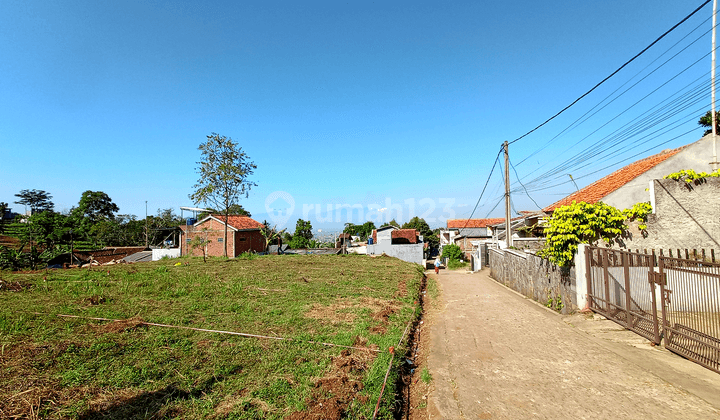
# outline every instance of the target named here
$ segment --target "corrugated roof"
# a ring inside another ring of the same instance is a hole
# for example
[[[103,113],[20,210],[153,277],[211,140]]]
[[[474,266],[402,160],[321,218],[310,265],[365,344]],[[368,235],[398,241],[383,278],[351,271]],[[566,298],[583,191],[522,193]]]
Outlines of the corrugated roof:
[[[543,209],[546,212],[552,212],[557,208],[566,205],[570,205],[573,201],[580,202],[585,202],[591,204],[596,203],[629,182],[676,154],[686,146],[663,152],[635,162],[628,165],[597,181],[575,192]]]
[[[122,260],[128,263],[143,262],[148,262],[152,261],[152,251],[141,251],[127,256]]]
[[[447,229],[472,228],[481,228],[493,225],[504,222],[504,218],[489,218],[485,219],[447,219]]]
[[[487,228],[467,228],[463,229],[459,229],[458,231],[458,235],[466,237],[489,237],[488,233]]]

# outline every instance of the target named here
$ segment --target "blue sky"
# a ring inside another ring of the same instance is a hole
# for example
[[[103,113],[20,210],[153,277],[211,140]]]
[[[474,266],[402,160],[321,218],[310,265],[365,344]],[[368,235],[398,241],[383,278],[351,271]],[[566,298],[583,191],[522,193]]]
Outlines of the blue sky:
[[[20,1],[6,0],[0,6],[0,201],[13,202],[20,189],[41,189],[52,193],[57,211],[72,208],[85,190],[105,191],[125,214],[145,215],[145,200],[152,215],[157,209],[193,205],[188,197],[196,180],[197,146],[213,131],[233,138],[259,167],[252,178],[258,185],[242,203],[259,221],[267,217],[266,199],[276,192],[285,192],[295,201],[289,224],[306,215],[314,220],[316,206],[356,206],[351,221],[359,224],[369,217],[387,217],[387,204],[401,207],[405,221],[412,215],[426,216],[436,228],[447,216],[467,217],[476,203],[502,142],[519,137],[577,98],[701,4],[700,0],[569,2],[565,1],[345,2]],[[543,166],[561,161],[583,146],[599,141],[591,134],[630,104],[710,51],[709,33],[648,79],[645,89],[618,99],[587,123],[560,136],[532,158],[520,163],[685,35],[692,38],[710,29],[710,5],[627,69],[549,125],[511,146],[511,159],[527,183]],[[649,149],[643,156],[697,140],[703,131],[695,124],[700,113],[684,117],[677,132],[663,132],[605,160],[571,171],[581,187],[622,165],[622,158]],[[495,172],[475,217],[501,216],[502,205],[493,210],[503,179]],[[565,177],[564,184],[529,194],[543,207],[575,189]],[[709,57],[673,82],[684,84],[710,71]],[[516,210],[537,208],[524,194],[513,197]],[[330,217],[314,226],[341,226],[348,216]],[[616,129],[633,116],[624,113],[602,129]],[[709,110],[709,78],[705,103]]]

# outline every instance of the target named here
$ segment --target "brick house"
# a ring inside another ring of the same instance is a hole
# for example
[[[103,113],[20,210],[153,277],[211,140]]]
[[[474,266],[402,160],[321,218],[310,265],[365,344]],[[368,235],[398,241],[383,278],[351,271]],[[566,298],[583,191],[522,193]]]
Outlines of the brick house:
[[[224,243],[224,215],[214,214],[190,226],[181,226],[181,255],[189,255],[202,256],[202,249],[193,250],[190,246],[190,241],[197,236],[206,237],[209,242],[207,246],[207,256],[224,256],[223,247],[226,247],[228,257],[235,257],[245,252],[263,252],[265,248],[265,240],[260,231],[263,225],[249,217],[245,216],[232,215],[228,217],[228,234],[227,243]]]

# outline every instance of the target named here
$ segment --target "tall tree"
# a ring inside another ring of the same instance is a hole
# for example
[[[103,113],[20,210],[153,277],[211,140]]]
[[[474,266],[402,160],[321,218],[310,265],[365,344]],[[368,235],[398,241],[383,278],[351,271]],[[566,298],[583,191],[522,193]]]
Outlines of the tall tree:
[[[32,213],[42,212],[48,210],[52,211],[54,208],[53,202],[51,201],[52,197],[48,192],[41,190],[22,190],[17,194],[14,195],[20,199],[14,203],[18,204],[25,205],[30,207]]]
[[[374,222],[370,221],[366,221],[363,225],[357,225],[350,223],[346,223],[343,233],[348,233],[352,235],[360,236],[361,240],[365,240],[372,235],[372,231],[376,229]]]
[[[311,222],[298,219],[295,232],[289,242],[289,246],[294,249],[307,248],[311,239],[313,238]]]
[[[8,203],[4,202],[0,202],[0,233],[2,233],[4,228],[4,224],[5,220],[4,221],[5,212],[8,207]]]
[[[703,127],[709,128],[703,134],[706,135],[712,133],[712,113],[713,112],[709,111],[699,119],[698,124]],[[720,111],[716,113],[716,132],[720,135]]]
[[[399,223],[394,220],[396,219],[393,219],[389,222],[384,223],[379,227],[394,226],[400,229],[400,227]]]
[[[120,209],[105,192],[86,190],[82,195],[77,207],[74,207],[71,211],[71,216],[79,234],[83,234],[97,245],[101,245],[106,244],[105,240],[100,240],[114,230],[113,229],[114,223],[108,223],[114,221],[115,215]]]
[[[252,187],[257,185],[248,179],[257,167],[249,158],[239,145],[228,138],[212,132],[207,138],[206,142],[201,144],[198,148],[201,153],[201,159],[196,170],[200,176],[193,188],[195,192],[188,197],[196,204],[207,204],[223,211],[225,224],[224,231],[224,244],[227,244],[228,228],[227,224],[232,206],[238,203],[239,198],[243,195],[247,198]],[[224,246],[224,256],[227,257],[227,245]]]
[[[81,216],[87,219],[87,221],[93,224],[104,218],[110,219],[114,219],[114,215],[119,211],[119,208],[106,193],[99,191],[92,191],[88,190],[83,192],[80,200],[78,206],[72,210],[72,213],[77,216]]]
[[[229,210],[229,214],[231,215],[235,215],[251,217],[251,213],[245,209],[244,209],[242,205],[238,204],[234,204],[230,206]]]

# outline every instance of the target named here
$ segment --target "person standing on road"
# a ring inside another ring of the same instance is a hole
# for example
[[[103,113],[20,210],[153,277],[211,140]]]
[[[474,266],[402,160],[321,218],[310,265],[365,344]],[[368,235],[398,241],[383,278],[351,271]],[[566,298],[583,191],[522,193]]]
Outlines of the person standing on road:
[[[438,274],[439,274],[439,268],[441,264],[440,261],[439,257],[437,257],[434,264],[435,268],[435,273]]]

